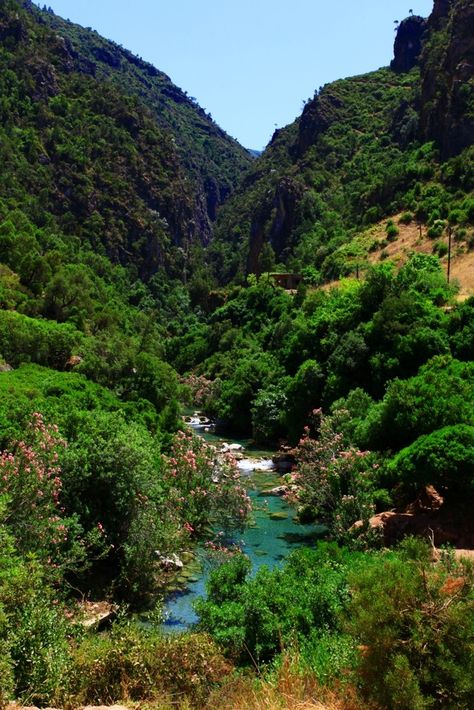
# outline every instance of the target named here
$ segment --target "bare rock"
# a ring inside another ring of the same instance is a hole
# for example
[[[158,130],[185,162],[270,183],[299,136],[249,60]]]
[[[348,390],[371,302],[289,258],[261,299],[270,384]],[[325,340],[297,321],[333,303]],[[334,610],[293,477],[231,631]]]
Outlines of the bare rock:
[[[102,629],[111,623],[117,612],[117,607],[112,603],[105,601],[84,601],[79,605],[83,615],[82,624],[85,628],[95,628],[98,630]]]
[[[269,496],[280,497],[280,496],[284,496],[288,491],[288,487],[285,485],[280,485],[282,486],[278,486],[266,491],[262,491],[262,494]]]
[[[238,452],[242,451],[244,447],[241,444],[233,443],[229,445],[229,451],[234,452]]]
[[[415,514],[415,513],[423,511],[436,511],[440,509],[444,503],[444,499],[436,490],[432,485],[428,485],[414,502],[408,506],[406,512]]]
[[[162,555],[158,549],[155,552],[158,558],[159,563],[166,569],[182,569],[184,565],[183,561],[179,557],[176,553],[172,553],[171,555],[167,556]]]
[[[80,356],[76,355],[72,355],[68,360],[66,363],[66,368],[71,369],[77,366],[82,362],[83,358]]]
[[[410,16],[401,22],[398,29],[395,41],[394,52],[394,58],[391,64],[391,68],[395,71],[401,73],[410,71],[417,63],[422,49],[422,40],[427,24],[426,20],[420,16]]]
[[[284,450],[276,453],[272,458],[276,471],[280,473],[286,473],[290,472],[295,464],[296,460],[294,455],[293,450]]]

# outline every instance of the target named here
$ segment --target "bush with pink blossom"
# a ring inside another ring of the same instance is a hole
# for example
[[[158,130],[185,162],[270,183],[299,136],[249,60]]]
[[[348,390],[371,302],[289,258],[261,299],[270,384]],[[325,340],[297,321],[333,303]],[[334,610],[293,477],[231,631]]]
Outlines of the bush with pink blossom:
[[[375,511],[375,498],[376,488],[374,474],[378,467],[374,454],[368,451],[362,451],[346,443],[343,435],[335,430],[335,418],[323,415],[319,408],[313,412],[315,435],[307,426],[296,448],[296,470],[289,475],[291,486],[288,498],[300,506],[301,515],[316,519],[327,526],[331,537],[341,542],[354,543],[356,538],[365,545],[374,536],[369,527],[369,520]],[[356,522],[360,523],[353,527]]]
[[[59,581],[67,571],[76,570],[85,564],[93,546],[98,551],[101,546],[101,530],[90,531],[87,539],[81,536],[82,531],[76,516],[66,516],[61,494],[63,485],[59,459],[60,453],[66,446],[66,441],[59,436],[57,425],[46,425],[40,413],[34,412],[23,441],[18,441],[8,450],[0,452],[0,495],[5,503],[4,521],[13,534],[16,549],[22,554],[34,555],[45,567],[51,577]]]
[[[234,457],[230,453],[218,455],[216,449],[191,433],[181,431],[175,436],[171,454],[166,460],[164,477],[169,487],[169,497],[174,509],[178,511],[184,530],[192,537],[198,538],[208,531],[210,527],[215,527],[227,533],[245,527],[251,508],[250,500],[241,481]]]

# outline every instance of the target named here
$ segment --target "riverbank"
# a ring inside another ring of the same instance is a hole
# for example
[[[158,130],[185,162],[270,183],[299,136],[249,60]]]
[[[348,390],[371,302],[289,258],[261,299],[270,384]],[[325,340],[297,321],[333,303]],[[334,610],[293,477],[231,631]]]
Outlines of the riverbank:
[[[185,421],[197,434],[216,447],[217,451],[231,451],[237,458],[237,466],[252,503],[252,521],[242,535],[230,541],[238,546],[250,559],[254,575],[264,565],[271,569],[281,564],[291,551],[299,547],[311,545],[325,534],[325,526],[301,524],[297,520],[296,513],[283,496],[273,494],[272,490],[282,485],[281,475],[277,472],[272,459],[275,452],[258,448],[251,441],[230,437],[223,438],[213,432],[212,422],[199,412],[185,414]],[[205,596],[208,577],[215,563],[204,545],[196,549],[195,559],[176,577],[181,589],[174,591],[164,601],[164,631],[177,632],[187,630],[198,621],[193,606],[197,598]]]

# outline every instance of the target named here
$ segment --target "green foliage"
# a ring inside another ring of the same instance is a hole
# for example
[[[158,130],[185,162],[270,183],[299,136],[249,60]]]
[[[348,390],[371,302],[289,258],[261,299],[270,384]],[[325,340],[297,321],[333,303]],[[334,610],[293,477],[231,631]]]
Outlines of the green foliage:
[[[286,430],[292,440],[297,440],[301,434],[304,426],[308,420],[311,410],[319,406],[321,402],[324,382],[324,372],[320,365],[314,360],[308,358],[299,368],[293,379],[289,384],[287,392],[287,406],[285,420]]]
[[[446,255],[448,254],[448,245],[446,242],[438,241],[434,244],[432,252],[441,258]]]
[[[413,213],[409,212],[404,212],[399,219],[399,223],[402,224],[407,225],[411,223],[413,221],[414,217]]]
[[[281,386],[271,385],[266,388],[261,388],[254,399],[251,407],[252,423],[252,432],[254,439],[258,442],[271,442],[276,441],[279,437],[285,433],[283,422],[286,417],[285,413],[288,406],[288,401],[287,396]]]
[[[123,620],[115,624],[110,635],[93,635],[85,638],[73,653],[73,670],[71,676],[71,685],[78,703],[112,703],[127,699],[133,701],[150,701],[165,696],[176,702],[185,699],[195,707],[201,706],[213,688],[223,681],[230,672],[231,668],[209,637],[203,634],[169,635],[164,637],[152,628],[146,631],[129,622]]]
[[[339,626],[339,614],[346,604],[349,596],[345,576],[349,559],[346,553],[334,545],[321,545],[315,550],[301,549],[291,555],[283,568],[272,571],[262,567],[253,578],[248,577],[249,567],[247,560],[241,555],[236,556],[210,575],[207,599],[198,601],[197,608],[200,618],[200,626],[209,632],[233,656],[239,658],[246,664],[268,660],[278,653],[282,645],[294,641],[302,644],[312,636],[314,640],[318,633],[338,634]]]
[[[139,274],[148,277],[161,266],[184,273],[190,243],[202,237],[193,226],[199,221],[204,239],[209,238],[217,204],[235,188],[240,172],[252,162],[249,153],[224,133],[200,107],[161,72],[114,43],[47,12],[42,12],[31,3],[24,7],[18,2],[1,5],[1,26],[16,25],[15,33],[1,46],[1,157],[3,166],[0,196],[13,199],[40,228],[74,237],[117,262],[135,265]],[[77,319],[87,305],[90,281],[77,302],[67,282],[68,298],[64,298],[64,271],[27,235],[21,235],[24,246],[29,241],[30,251],[22,247],[22,278],[39,296],[45,281],[54,276],[46,295],[51,311],[60,316],[73,308]],[[208,203],[210,209],[199,210],[195,205]],[[9,247],[9,233],[3,239],[5,250]]]
[[[467,504],[471,501],[474,495],[474,427],[463,424],[448,426],[418,438],[413,444],[399,452],[389,465],[389,470],[394,478],[400,481],[404,487],[413,497],[423,486],[432,485],[450,500],[461,501]]]
[[[42,563],[51,579],[60,581],[66,570],[72,570],[84,563],[86,541],[79,537],[81,530],[75,519],[64,515],[61,494],[62,484],[60,467],[58,463],[61,449],[66,443],[58,437],[57,428],[45,426],[39,413],[35,413],[27,434],[27,441],[15,442],[14,453],[3,451],[0,456],[0,468],[1,474],[0,495],[6,500],[6,513],[8,524],[14,532],[16,549],[24,555],[34,554]]]
[[[407,539],[396,552],[350,553],[333,545],[321,544],[314,550],[301,550],[291,555],[282,569],[270,572],[264,568],[251,578],[246,560],[237,556],[210,575],[207,600],[199,602],[200,623],[235,657],[245,665],[271,658],[283,646],[287,648],[294,644],[298,648],[302,666],[326,683],[347,675],[361,687],[365,699],[384,707],[469,707],[472,699],[473,583],[472,566],[465,562],[457,563],[449,553],[434,565],[431,558],[431,549],[423,542]]]
[[[387,222],[386,229],[387,240],[390,242],[395,240],[398,236],[399,234],[399,230],[397,226],[390,220],[391,221]]]
[[[278,260],[288,261],[295,272],[312,266],[327,280],[346,274],[347,263],[334,261],[332,255],[336,248],[347,242],[350,234],[364,223],[379,219],[393,207],[402,206],[404,195],[420,176],[432,176],[433,160],[431,155],[417,157],[413,142],[416,132],[409,127],[408,103],[412,101],[419,77],[416,71],[406,75],[396,75],[383,68],[377,72],[335,82],[324,87],[306,104],[302,117],[276,135],[263,155],[249,171],[244,187],[230,199],[220,212],[217,231],[217,241],[211,252],[218,276],[224,280],[237,273],[243,262],[250,271],[258,271],[260,253],[268,239],[257,241],[256,234],[268,236]],[[416,112],[410,107],[412,114],[412,127],[417,123]],[[401,126],[395,125],[394,114],[400,115]]]
[[[326,525],[332,538],[340,542],[366,546],[377,542],[377,534],[369,529],[369,520],[375,511],[375,495],[373,473],[378,467],[370,453],[361,451],[347,445],[342,434],[334,430],[335,423],[332,418],[321,416],[321,412],[315,411],[315,419],[319,420],[317,424],[317,433],[314,438],[309,435],[309,426],[295,450],[296,458],[296,471],[290,475],[291,495],[302,508],[305,517],[315,518]]]
[[[156,550],[175,550],[178,523],[173,522],[172,512],[166,504],[165,488],[160,471],[161,465],[157,443],[145,428],[135,423],[127,423],[120,415],[103,412],[84,413],[78,421],[75,434],[61,457],[64,505],[69,513],[76,516],[85,531],[100,530],[110,551],[109,556],[120,569],[122,585],[128,594],[147,594],[154,585],[152,573]],[[140,526],[147,526],[146,545],[141,544],[137,532]]]
[[[471,298],[459,305],[452,317],[450,324],[450,338],[453,355],[461,360],[474,360],[474,325],[473,312],[474,300]]]
[[[0,706],[4,706],[6,700],[16,697],[28,701],[32,700],[45,705],[54,702],[63,688],[69,667],[69,640],[73,631],[65,616],[65,609],[61,601],[61,593],[51,588],[44,578],[42,567],[31,554],[20,556],[16,547],[16,529],[8,509],[8,497],[2,496],[0,502],[0,645],[2,652],[0,663]],[[61,582],[60,577],[56,574],[56,583]]]
[[[0,311],[0,351],[9,364],[16,366],[21,362],[29,361],[54,368],[62,369],[73,352],[77,350],[82,340],[82,334],[69,324],[60,324],[50,321],[29,318],[18,313],[9,311]]]
[[[198,537],[204,533],[214,524],[227,534],[236,530],[243,530],[252,505],[239,479],[239,474],[234,460],[231,455],[220,460],[216,457],[214,449],[209,446],[199,437],[179,431],[174,440],[170,457],[166,459],[165,481],[168,487],[169,504],[187,531]]]
[[[160,559],[206,537],[211,526],[233,531],[245,524],[250,506],[235,466],[180,428],[178,399],[188,392],[223,424],[270,444],[281,437],[297,443],[298,469],[286,481],[301,512],[326,523],[330,536],[360,548],[375,543],[367,519],[401,497],[407,503],[427,484],[435,485],[455,512],[473,498],[474,317],[472,299],[456,305],[440,264],[447,245],[436,241],[432,255],[414,254],[398,271],[390,263],[369,267],[375,239],[366,224],[385,223],[387,244],[400,230],[388,216],[402,213],[398,224],[424,224],[433,240],[441,239],[447,227],[469,244],[474,217],[473,147],[442,163],[436,142],[424,142],[419,70],[397,75],[386,69],[327,85],[307,104],[301,118],[275,135],[262,157],[250,167],[238,192],[217,215],[215,207],[229,195],[250,159],[168,77],[120,47],[32,5],[9,0],[0,7],[0,367],[0,706],[12,697],[42,705],[132,700],[153,702],[160,693],[172,703],[202,704],[229,667],[206,636],[166,638],[120,622],[109,635],[77,638],[64,605],[71,588],[129,600],[136,607],[150,601],[165,576]],[[325,682],[352,670],[369,698],[383,707],[469,707],[473,694],[468,650],[472,642],[472,571],[449,560],[431,568],[425,550],[408,542],[400,552],[363,555],[328,545],[295,553],[284,568],[251,576],[247,559],[238,554],[211,575],[208,599],[199,603],[201,623],[230,654],[246,664],[276,659],[282,646],[298,647],[303,666]],[[433,107],[444,93],[448,33],[443,27],[427,40],[422,71],[435,72]],[[268,273],[274,270],[300,272],[307,280],[294,295],[276,287]],[[303,428],[321,406],[328,410],[317,431]],[[357,274],[333,289],[314,288],[325,281]],[[469,87],[460,87],[463,106],[470,108]],[[209,241],[216,217],[216,237],[204,253],[201,243]]]
[[[67,438],[76,430],[82,412],[102,410],[111,412],[124,411],[131,418],[140,419],[142,414],[152,414],[151,406],[142,408],[125,405],[110,391],[89,381],[82,374],[59,372],[35,365],[22,365],[18,369],[0,374],[0,435],[3,447],[15,440],[19,440],[27,429],[34,412],[41,412],[48,422],[56,423],[60,426],[62,434]]]
[[[219,399],[216,405],[218,415],[230,426],[235,430],[246,431],[251,417],[251,408],[254,398],[258,391],[277,382],[283,373],[276,360],[270,353],[259,353],[251,350],[237,364],[232,376],[225,380],[222,385]]]
[[[63,685],[68,674],[70,663],[68,636],[71,630],[64,614],[64,609],[59,606],[56,600],[38,597],[23,606],[16,619],[17,626],[13,635],[10,653],[14,666],[16,697],[42,704],[53,702],[63,689]]]
[[[472,606],[473,602],[472,569],[466,565],[452,563],[449,559],[432,568],[429,548],[422,543],[408,540],[396,556],[388,555],[368,560],[369,564],[349,577],[353,595],[349,608],[349,630],[363,647],[359,673],[366,695],[385,707],[441,708],[450,707],[468,708],[471,704],[474,690],[472,682],[472,644],[474,636]]]
[[[361,422],[358,439],[363,446],[397,450],[409,444],[423,434],[427,434],[446,426],[462,423],[473,425],[473,411],[472,404],[474,395],[473,368],[472,363],[463,363],[447,357],[437,357],[422,367],[418,375],[406,380],[395,379],[389,386],[383,400],[369,411],[365,422]]]

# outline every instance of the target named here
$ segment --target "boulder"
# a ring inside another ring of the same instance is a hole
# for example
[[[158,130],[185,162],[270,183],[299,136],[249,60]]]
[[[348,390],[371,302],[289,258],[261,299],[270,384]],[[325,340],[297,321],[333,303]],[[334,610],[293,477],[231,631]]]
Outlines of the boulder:
[[[158,561],[161,566],[167,569],[182,569],[184,565],[183,561],[179,557],[176,553],[173,553],[168,556],[162,555],[159,550],[155,550],[155,554],[157,555]]]
[[[283,496],[287,493],[288,489],[289,488],[285,485],[281,485],[273,488],[269,491],[265,492],[265,495],[274,496],[276,497]]]
[[[71,369],[77,366],[82,362],[83,358],[80,356],[76,355],[72,355],[68,360],[66,363],[66,368]]]
[[[283,450],[276,453],[272,458],[276,471],[280,473],[286,473],[290,472],[293,468],[296,462],[295,456],[293,450],[287,451]]]
[[[244,447],[240,444],[236,443],[233,443],[229,445],[228,450],[234,452],[238,452],[243,451]]]
[[[287,512],[282,511],[280,512],[274,512],[270,514],[270,520],[275,521],[280,521],[288,519],[289,515]]]
[[[440,495],[432,485],[428,485],[413,503],[408,506],[406,512],[412,513],[414,514],[421,511],[436,511],[440,509],[444,502],[444,498]]]
[[[94,628],[97,630],[101,630],[108,626],[116,616],[117,610],[116,605],[106,601],[83,601],[80,605],[82,616],[81,624],[86,628]]]

